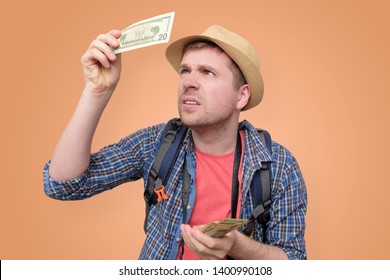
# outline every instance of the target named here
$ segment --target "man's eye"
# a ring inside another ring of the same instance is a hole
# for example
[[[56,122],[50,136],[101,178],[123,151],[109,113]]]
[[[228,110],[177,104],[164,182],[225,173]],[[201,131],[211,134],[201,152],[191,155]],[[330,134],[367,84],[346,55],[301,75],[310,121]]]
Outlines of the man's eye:
[[[206,75],[213,76],[215,75],[212,71],[208,70],[204,70],[204,72]]]
[[[185,69],[181,69],[180,72],[181,75],[184,75],[189,73],[189,70]]]

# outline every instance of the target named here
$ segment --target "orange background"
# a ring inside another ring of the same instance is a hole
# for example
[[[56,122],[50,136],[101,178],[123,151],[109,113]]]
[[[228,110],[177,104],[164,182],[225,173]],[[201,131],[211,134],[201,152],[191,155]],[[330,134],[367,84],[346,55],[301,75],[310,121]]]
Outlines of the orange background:
[[[220,24],[246,37],[258,49],[265,86],[265,96],[260,106],[241,115],[256,126],[268,129],[275,140],[289,148],[298,159],[306,181],[309,199],[306,236],[309,259],[390,259],[389,188],[388,177],[390,100],[389,69],[390,62],[389,1],[309,1],[146,1],[19,1],[3,2],[0,13],[1,43],[1,183],[0,210],[1,216],[0,259],[136,259],[144,239],[142,227],[144,215],[142,181],[128,184],[85,201],[63,202],[50,199],[43,194],[41,170],[51,154],[84,89],[80,58],[92,40],[99,34],[114,28],[122,29],[137,21],[171,11],[176,12],[171,41],[187,35],[201,33],[211,24]],[[124,53],[122,77],[116,92],[104,114],[95,136],[93,149],[97,150],[140,128],[165,121],[177,115],[176,102],[177,75],[164,58],[165,44]]]

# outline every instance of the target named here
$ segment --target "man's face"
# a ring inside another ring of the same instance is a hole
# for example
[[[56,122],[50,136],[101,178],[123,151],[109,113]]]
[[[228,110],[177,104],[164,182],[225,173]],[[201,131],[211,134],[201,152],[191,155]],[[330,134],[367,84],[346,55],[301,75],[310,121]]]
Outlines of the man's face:
[[[240,109],[235,108],[239,99],[239,90],[234,88],[233,83],[234,76],[229,66],[231,62],[227,54],[211,47],[205,47],[200,49],[190,49],[184,54],[179,71],[180,76],[178,88],[178,108],[181,120],[191,128],[224,127],[228,122],[237,121]]]

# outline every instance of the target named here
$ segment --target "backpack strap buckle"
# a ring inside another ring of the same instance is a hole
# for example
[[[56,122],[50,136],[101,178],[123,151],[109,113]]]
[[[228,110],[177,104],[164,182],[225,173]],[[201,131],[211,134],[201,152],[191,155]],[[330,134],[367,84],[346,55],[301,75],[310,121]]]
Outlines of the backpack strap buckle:
[[[166,195],[164,185],[163,187],[162,182],[160,178],[159,177],[156,181],[155,190],[154,188],[154,193],[157,194],[157,203],[161,202],[163,200],[168,200],[168,196]]]
[[[159,178],[158,172],[152,167],[149,173],[149,183],[153,186],[148,188],[144,191],[144,199],[147,205],[155,205],[157,202],[157,195],[154,191],[154,187],[157,182],[157,181]],[[160,181],[161,183],[161,178]]]
[[[269,209],[271,204],[271,200],[268,200],[263,203],[259,204],[255,209],[254,208],[253,215],[258,222],[263,225],[264,224],[265,224],[269,221],[270,217]]]
[[[150,192],[150,191],[148,188],[146,191],[145,189],[144,195],[144,199],[146,203],[146,205],[150,206],[151,205],[155,205],[157,202],[157,194],[154,192]]]
[[[250,218],[248,223],[243,227],[242,232],[243,233],[250,238],[254,238],[253,237],[255,230],[255,219],[253,215]]]
[[[249,217],[249,221],[244,227],[242,232],[249,237],[252,238],[255,230],[255,221],[256,221],[261,225],[262,225],[264,231],[265,231],[266,225],[269,220],[270,220],[270,216],[269,209],[271,204],[271,200],[270,199],[265,202],[258,205],[254,210],[250,218]]]

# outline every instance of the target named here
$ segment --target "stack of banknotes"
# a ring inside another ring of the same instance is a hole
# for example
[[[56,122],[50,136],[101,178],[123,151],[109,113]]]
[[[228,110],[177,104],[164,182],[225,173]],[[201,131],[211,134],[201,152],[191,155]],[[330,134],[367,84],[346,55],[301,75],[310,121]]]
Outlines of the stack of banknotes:
[[[248,223],[248,220],[244,219],[238,219],[229,218],[216,222],[211,222],[206,225],[202,230],[202,232],[212,237],[216,237],[216,238],[225,236],[227,233],[238,228],[239,227]]]

